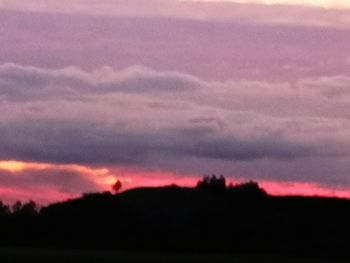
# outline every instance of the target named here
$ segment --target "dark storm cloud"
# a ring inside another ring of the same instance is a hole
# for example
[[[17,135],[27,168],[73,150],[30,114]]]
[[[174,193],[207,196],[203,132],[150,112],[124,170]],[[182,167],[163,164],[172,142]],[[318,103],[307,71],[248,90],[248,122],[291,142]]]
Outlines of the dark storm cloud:
[[[309,157],[332,157],[342,156],[348,154],[340,147],[327,146],[322,142],[315,144],[310,144],[306,142],[290,141],[286,138],[276,138],[272,135],[254,139],[245,139],[237,137],[233,134],[224,135],[217,131],[208,131],[204,133],[196,127],[189,127],[185,130],[171,131],[166,129],[155,132],[144,130],[140,131],[127,128],[127,123],[111,127],[105,127],[94,124],[82,123],[77,120],[73,123],[67,122],[26,122],[7,124],[0,127],[0,146],[2,150],[0,154],[0,159],[12,159],[41,162],[62,163],[97,164],[146,165],[156,155],[185,156],[190,156],[200,158],[219,159],[233,161],[246,161],[258,159],[291,159]]]

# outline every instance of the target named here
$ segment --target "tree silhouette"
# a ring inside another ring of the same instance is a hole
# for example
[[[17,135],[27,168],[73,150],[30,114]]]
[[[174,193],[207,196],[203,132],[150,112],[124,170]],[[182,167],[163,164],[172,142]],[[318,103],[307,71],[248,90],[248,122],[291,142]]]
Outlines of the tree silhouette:
[[[37,214],[39,209],[37,205],[34,201],[29,201],[29,202],[22,205],[21,212],[22,214],[31,215]]]
[[[112,185],[112,189],[115,193],[119,192],[122,187],[122,182],[119,180],[118,180]]]
[[[39,209],[37,205],[34,201],[30,201],[27,203],[23,203],[20,201],[16,201],[12,207],[12,212],[13,214],[28,215],[32,215],[37,214]]]
[[[1,200],[0,203],[0,216],[2,215],[6,215],[10,214],[10,210],[9,206],[5,205]]]
[[[198,181],[197,186],[198,189],[204,189],[214,191],[224,191],[226,188],[226,180],[224,176],[222,175],[221,174],[218,178],[214,173],[211,177],[206,175],[207,176],[204,176],[202,180]]]
[[[18,200],[13,204],[12,208],[12,212],[15,214],[18,213],[20,213],[20,212],[22,208],[22,202]]]

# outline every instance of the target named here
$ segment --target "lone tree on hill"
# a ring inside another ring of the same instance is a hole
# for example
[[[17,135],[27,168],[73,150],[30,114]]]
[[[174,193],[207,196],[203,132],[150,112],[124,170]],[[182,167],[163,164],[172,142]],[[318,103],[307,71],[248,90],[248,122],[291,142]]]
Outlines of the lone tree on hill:
[[[113,193],[114,192],[116,193],[119,192],[122,187],[122,182],[119,180],[117,180],[112,186]]]

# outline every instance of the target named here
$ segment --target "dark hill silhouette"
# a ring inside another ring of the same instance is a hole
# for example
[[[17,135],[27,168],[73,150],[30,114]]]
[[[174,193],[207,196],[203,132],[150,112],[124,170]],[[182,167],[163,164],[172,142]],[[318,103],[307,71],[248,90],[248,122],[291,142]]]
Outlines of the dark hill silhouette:
[[[231,187],[217,187],[216,181],[214,187],[199,185],[195,188],[182,188],[174,185],[166,187],[134,189],[117,194],[106,193],[86,194],[81,198],[51,205],[42,209],[39,213],[23,213],[19,211],[12,213],[0,211],[0,220],[1,226],[0,241],[1,245],[12,246],[16,245],[85,248],[103,248],[135,250],[235,253],[271,253],[334,256],[348,258],[348,242],[350,235],[350,200],[331,198],[309,197],[276,197],[270,196],[254,182]]]

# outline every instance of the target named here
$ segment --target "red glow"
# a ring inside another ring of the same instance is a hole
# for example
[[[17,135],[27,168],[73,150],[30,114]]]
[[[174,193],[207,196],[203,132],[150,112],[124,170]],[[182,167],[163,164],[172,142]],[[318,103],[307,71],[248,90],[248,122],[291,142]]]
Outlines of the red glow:
[[[36,202],[41,205],[45,205],[54,202],[63,201],[80,196],[78,194],[66,193],[63,192],[58,189],[50,188],[43,188],[43,187],[32,189],[23,189],[19,188],[17,189],[13,187],[12,188],[8,187],[0,187],[0,200],[6,203],[11,204],[18,200],[26,202],[30,200],[34,200]]]
[[[174,184],[176,184],[180,186],[191,187],[195,186],[197,181],[201,177],[194,175],[182,175],[174,173],[169,172],[155,171],[142,171],[131,169],[119,168],[115,168],[110,171],[123,183],[123,190],[125,190],[137,187],[151,187],[164,186]]]
[[[308,183],[286,182],[277,182],[269,181],[271,182],[263,181],[258,184],[272,195],[277,195],[281,196],[288,195],[311,196],[335,197],[344,198],[350,198],[350,192],[342,189],[332,188],[313,183]]]
[[[134,171],[118,169],[113,172],[121,177],[118,178],[123,182],[124,190],[137,187],[158,186],[163,186],[172,184],[176,184],[180,186],[194,187],[199,179],[200,180],[202,176],[196,175],[189,175],[185,176],[167,172],[150,172]],[[350,198],[350,192],[346,190],[323,186],[315,183],[299,182],[264,181],[263,181],[259,180],[259,185],[271,195],[282,196],[290,195],[309,196],[337,197],[342,198]],[[246,182],[248,179],[236,179],[234,180],[228,180],[228,183],[232,183],[233,185]]]
[[[6,176],[11,178],[7,182],[15,179],[27,177],[39,172],[46,172],[43,174],[58,174],[63,171],[78,175],[82,182],[88,182],[93,185],[95,190],[88,189],[84,190],[85,192],[94,191],[103,191],[112,190],[112,185],[119,179],[122,184],[122,191],[138,187],[149,187],[164,186],[174,184],[181,186],[194,187],[201,176],[191,174],[183,175],[170,172],[156,171],[146,171],[122,167],[96,168],[78,165],[61,165],[37,163],[31,163],[12,161],[0,161],[0,174],[3,172],[7,173],[0,177],[0,181]],[[12,184],[6,185],[2,180],[0,183],[0,200],[11,203],[18,199],[24,201],[33,200],[41,204],[45,204],[77,197],[81,195],[82,191],[78,181],[70,184],[71,189],[66,189],[58,184],[45,184],[45,178],[43,178],[44,183],[39,184],[35,181],[31,181],[27,184]],[[332,197],[350,198],[350,192],[346,190],[329,187],[314,183],[269,181],[259,181],[259,185],[270,194],[275,195],[327,196]],[[228,182],[234,184],[241,183],[247,181],[246,179],[235,179]]]

